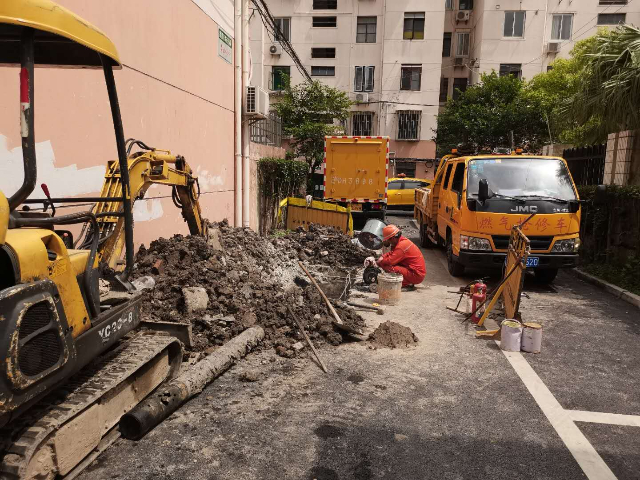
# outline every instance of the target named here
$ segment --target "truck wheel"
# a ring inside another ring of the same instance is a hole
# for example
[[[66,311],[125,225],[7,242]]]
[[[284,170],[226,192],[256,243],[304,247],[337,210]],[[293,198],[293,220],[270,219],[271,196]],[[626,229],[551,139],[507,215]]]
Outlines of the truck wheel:
[[[464,273],[465,267],[457,261],[455,256],[453,252],[452,240],[450,235],[447,236],[446,250],[448,271],[452,276],[457,277],[462,276]]]
[[[540,284],[549,284],[553,282],[556,277],[558,273],[558,269],[546,269],[544,270],[535,270],[534,274],[535,276],[535,281]]]
[[[420,246],[424,248],[432,248],[436,245],[429,239],[427,232],[427,225],[423,224],[419,226],[419,230]]]

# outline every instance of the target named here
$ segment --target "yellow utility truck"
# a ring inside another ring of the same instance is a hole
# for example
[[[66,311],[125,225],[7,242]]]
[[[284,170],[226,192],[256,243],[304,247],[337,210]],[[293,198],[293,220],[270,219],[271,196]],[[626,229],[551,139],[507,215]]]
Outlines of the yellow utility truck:
[[[389,137],[339,136],[327,136],[325,140],[325,155],[323,165],[323,196],[326,201],[335,202],[345,207],[349,206],[354,217],[375,218],[384,220],[387,206],[388,167],[389,151]]]
[[[440,245],[446,247],[448,270],[454,276],[461,276],[466,268],[499,269],[504,265],[512,225],[524,222],[531,214],[536,214],[522,227],[530,242],[531,252],[526,266],[533,271],[537,280],[542,283],[553,282],[559,268],[568,268],[576,266],[578,258],[580,222],[580,204],[576,188],[564,158],[525,155],[444,156],[441,161],[431,187],[416,189],[414,214],[419,227],[421,245],[425,247]]]

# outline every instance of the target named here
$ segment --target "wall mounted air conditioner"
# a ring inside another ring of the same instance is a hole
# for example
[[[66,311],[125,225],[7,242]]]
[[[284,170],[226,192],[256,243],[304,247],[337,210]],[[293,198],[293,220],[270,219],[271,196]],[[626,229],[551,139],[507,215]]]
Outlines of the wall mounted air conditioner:
[[[281,55],[282,53],[282,46],[278,43],[272,43],[269,48],[269,53],[272,55]]]
[[[459,67],[457,66],[461,67],[465,65],[465,57],[457,56],[459,57],[455,57],[454,62],[454,66]]]
[[[560,48],[560,42],[549,42],[547,45],[547,53],[555,53],[559,52]]]
[[[356,103],[369,103],[369,94],[367,93],[363,93],[357,92],[359,93],[355,93],[354,98]]]
[[[465,22],[470,20],[470,11],[460,10],[462,11],[458,11],[456,15],[456,19],[459,23],[461,21],[465,21]]]
[[[263,119],[268,117],[269,113],[269,93],[257,86],[247,86],[245,108],[245,116],[257,119]]]

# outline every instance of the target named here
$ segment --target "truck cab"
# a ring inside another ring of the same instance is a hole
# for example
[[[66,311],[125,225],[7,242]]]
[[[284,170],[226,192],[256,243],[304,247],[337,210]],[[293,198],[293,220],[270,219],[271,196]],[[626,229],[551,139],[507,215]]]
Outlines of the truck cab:
[[[534,214],[523,226],[523,231],[530,241],[531,252],[526,266],[534,271],[537,280],[545,284],[554,280],[559,268],[576,267],[578,258],[580,221],[580,205],[577,191],[566,163],[563,158],[526,155],[484,155],[463,157],[449,156],[443,159],[431,189],[417,189],[414,214],[419,223],[422,246],[436,244],[445,245],[449,272],[455,276],[462,275],[466,268],[499,269],[503,267],[512,226],[522,223]]]

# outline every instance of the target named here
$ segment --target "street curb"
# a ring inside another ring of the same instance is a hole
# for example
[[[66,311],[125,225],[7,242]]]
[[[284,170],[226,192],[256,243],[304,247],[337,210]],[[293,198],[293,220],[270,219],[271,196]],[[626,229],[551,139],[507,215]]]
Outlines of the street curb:
[[[576,268],[574,271],[579,278],[608,292],[616,297],[621,299],[635,306],[640,309],[640,296],[598,278]]]

